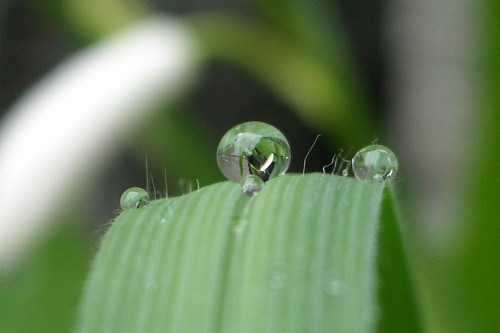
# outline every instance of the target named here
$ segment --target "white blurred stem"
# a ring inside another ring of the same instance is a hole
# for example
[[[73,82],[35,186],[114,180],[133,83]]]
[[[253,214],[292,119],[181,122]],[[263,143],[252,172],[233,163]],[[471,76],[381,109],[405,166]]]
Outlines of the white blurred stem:
[[[195,45],[188,31],[178,20],[165,17],[154,17],[138,23],[78,53],[57,68],[28,92],[12,107],[0,130],[0,267],[18,258],[41,230],[59,206],[64,205],[99,165],[99,161],[113,152],[122,140],[147,119],[154,109],[154,105],[162,101],[174,99],[185,88],[195,72],[197,62]]]
[[[449,245],[459,243],[451,241],[458,236],[462,226],[456,223],[460,213],[460,202],[472,163],[473,147],[477,136],[476,127],[478,118],[475,111],[478,85],[475,69],[476,32],[478,24],[477,3],[471,0],[404,0],[390,2],[387,19],[388,25],[389,54],[392,66],[388,86],[395,118],[392,124],[392,132],[398,145],[396,149],[401,157],[402,175],[405,179],[405,187],[412,190],[414,207],[425,232],[426,239],[443,250]]]

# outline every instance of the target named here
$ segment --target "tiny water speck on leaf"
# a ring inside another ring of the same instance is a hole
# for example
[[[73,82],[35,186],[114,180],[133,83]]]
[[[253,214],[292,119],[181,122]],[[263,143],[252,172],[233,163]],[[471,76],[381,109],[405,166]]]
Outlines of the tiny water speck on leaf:
[[[339,280],[331,280],[327,282],[325,286],[325,290],[327,294],[333,296],[337,296],[341,294],[343,292],[344,288],[343,283]]]

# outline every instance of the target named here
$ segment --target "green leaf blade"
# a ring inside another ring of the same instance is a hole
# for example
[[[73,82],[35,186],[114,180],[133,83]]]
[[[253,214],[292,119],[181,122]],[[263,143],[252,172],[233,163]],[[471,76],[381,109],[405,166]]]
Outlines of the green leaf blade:
[[[379,278],[378,289],[379,295],[380,317],[378,324],[378,332],[391,333],[397,333],[401,332],[410,333],[414,333],[423,332],[420,312],[418,306],[416,291],[413,287],[413,278],[412,269],[406,259],[406,250],[403,244],[401,227],[398,221],[398,213],[394,198],[394,188],[389,186],[389,190],[385,192],[382,205],[381,224],[379,235],[379,251],[378,266]]]
[[[238,184],[226,182],[212,185],[182,197],[155,201],[150,207],[123,212],[107,233],[91,274],[83,302],[78,332],[326,332],[374,332],[377,318],[370,318],[370,313],[377,307],[376,292],[376,247],[379,213],[384,185],[328,175],[280,176],[268,182],[257,198],[249,198],[240,193]]]

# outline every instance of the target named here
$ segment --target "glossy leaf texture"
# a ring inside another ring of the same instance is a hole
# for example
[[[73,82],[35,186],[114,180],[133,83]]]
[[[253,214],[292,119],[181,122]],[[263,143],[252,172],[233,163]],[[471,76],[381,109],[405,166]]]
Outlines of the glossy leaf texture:
[[[107,232],[94,264],[83,299],[77,332],[359,332],[376,332],[378,319],[377,274],[377,239],[384,184],[320,174],[281,176],[268,182],[257,197],[250,198],[242,194],[237,183],[225,182],[203,188],[181,197],[154,201],[149,207],[124,211]]]

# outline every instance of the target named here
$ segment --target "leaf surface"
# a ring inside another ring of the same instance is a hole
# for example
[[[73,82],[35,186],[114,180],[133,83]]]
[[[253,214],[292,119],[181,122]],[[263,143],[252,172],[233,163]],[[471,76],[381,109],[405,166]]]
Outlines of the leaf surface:
[[[181,197],[154,201],[149,207],[125,211],[115,221],[106,235],[93,267],[82,303],[78,332],[354,332],[371,332],[376,330],[377,286],[377,231],[384,184],[361,182],[354,179],[318,174],[281,176],[268,182],[257,197],[249,198],[241,194],[238,183],[224,182],[209,186]]]

